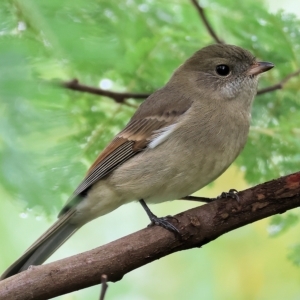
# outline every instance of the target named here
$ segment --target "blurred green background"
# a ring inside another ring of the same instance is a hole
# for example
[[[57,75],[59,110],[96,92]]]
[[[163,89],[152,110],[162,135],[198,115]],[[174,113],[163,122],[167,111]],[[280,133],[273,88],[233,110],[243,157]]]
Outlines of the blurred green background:
[[[176,67],[198,49],[214,42],[205,29],[190,1],[131,0],[116,2],[100,0],[56,1],[11,0],[0,2],[0,206],[0,237],[1,241],[0,274],[55,220],[58,212],[84,175],[91,162],[109,141],[126,123],[140,102],[130,98],[127,105],[117,104],[111,99],[67,90],[58,86],[59,82],[77,78],[83,83],[117,91],[150,92],[164,85]],[[264,220],[229,233],[203,247],[174,254],[127,274],[120,282],[110,283],[106,299],[175,299],[223,299],[300,299],[300,269],[298,209],[283,215]],[[232,188],[241,190],[251,185],[300,170],[300,77],[289,80],[283,90],[257,97],[253,109],[253,121],[247,146],[235,164],[213,184],[200,191],[199,195],[213,197]],[[279,8],[299,13],[298,1],[270,1],[266,4],[259,0],[238,2],[231,0],[201,1],[211,23],[222,40],[248,49],[261,59],[273,62],[277,67],[263,76],[259,87],[272,85],[300,67],[300,21],[296,16]],[[150,222],[139,204],[131,203],[85,226],[51,257],[51,261],[94,248],[145,227]],[[188,202],[175,201],[153,206],[152,210],[160,216],[177,213],[197,205]],[[100,286],[87,289],[62,296],[56,299],[98,299]]]

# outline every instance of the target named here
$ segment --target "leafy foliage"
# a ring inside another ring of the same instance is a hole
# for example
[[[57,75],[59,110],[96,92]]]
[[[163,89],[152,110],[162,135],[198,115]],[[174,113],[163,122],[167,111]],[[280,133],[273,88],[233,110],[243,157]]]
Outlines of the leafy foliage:
[[[297,244],[292,247],[291,246],[291,250],[288,256],[288,257],[293,263],[299,267],[300,265],[300,244]]]
[[[273,217],[272,218],[269,227],[269,231],[271,236],[277,236],[285,232],[290,228],[298,223],[298,216],[295,215],[291,213],[288,213],[283,216],[284,217],[277,215]]]

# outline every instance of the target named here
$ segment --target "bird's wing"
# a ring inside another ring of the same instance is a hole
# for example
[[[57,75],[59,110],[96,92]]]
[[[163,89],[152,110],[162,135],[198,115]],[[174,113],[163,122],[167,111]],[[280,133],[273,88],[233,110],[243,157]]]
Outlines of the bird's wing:
[[[155,118],[148,118],[150,119],[136,120],[129,123],[124,130],[117,135],[112,141],[100,154],[88,171],[85,178],[74,192],[75,197],[83,192],[96,182],[113,171],[117,167],[144,149],[147,145],[156,131],[167,126],[169,122],[166,120],[159,120]]]
[[[79,201],[81,197],[77,197],[85,194],[92,185],[110,173],[120,165],[143,150],[149,145],[152,149],[162,142],[167,138],[167,133],[173,129],[172,125],[175,125],[179,117],[185,113],[189,108],[191,104],[190,101],[186,101],[184,106],[181,105],[179,110],[174,107],[170,110],[166,109],[160,105],[155,108],[148,117],[144,112],[148,103],[143,103],[127,125],[111,142],[100,154],[88,171],[86,176],[74,192],[66,205],[59,214],[59,217],[65,213]]]

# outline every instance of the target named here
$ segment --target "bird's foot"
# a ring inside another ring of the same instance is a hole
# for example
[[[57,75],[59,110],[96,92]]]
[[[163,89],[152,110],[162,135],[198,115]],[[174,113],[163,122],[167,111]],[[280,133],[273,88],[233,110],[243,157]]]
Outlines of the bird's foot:
[[[238,191],[235,189],[230,189],[229,192],[222,192],[220,196],[217,197],[217,199],[226,198],[231,198],[235,199],[238,203],[240,203],[240,199],[238,195]]]
[[[162,217],[160,218],[153,214],[149,208],[148,207],[143,199],[142,199],[138,201],[140,202],[140,203],[146,212],[151,222],[152,223],[148,226],[155,225],[160,226],[172,232],[177,236],[181,238],[181,236],[177,228],[167,220],[171,218],[174,219],[178,222],[178,220],[174,217],[170,216]]]
[[[176,235],[179,235],[180,237],[180,233],[178,229],[172,224],[167,220],[171,218],[174,219],[178,222],[178,220],[174,217],[170,216],[162,217],[157,217],[157,216],[153,214],[150,218],[151,223],[147,226],[154,226],[152,225],[160,226],[172,232]]]

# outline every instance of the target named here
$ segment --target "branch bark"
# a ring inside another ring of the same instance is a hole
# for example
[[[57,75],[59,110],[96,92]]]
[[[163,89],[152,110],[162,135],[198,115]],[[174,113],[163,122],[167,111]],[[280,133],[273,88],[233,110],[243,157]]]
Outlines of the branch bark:
[[[28,270],[0,282],[0,299],[17,300],[47,299],[100,283],[101,274],[107,274],[107,281],[118,281],[127,273],[139,267],[170,254],[179,251],[202,246],[212,241],[227,232],[272,215],[285,212],[287,210],[300,206],[300,171],[256,186],[239,193],[239,202],[233,199],[219,199],[210,203],[181,213],[175,216],[178,221],[173,223],[180,231],[182,235],[182,240],[175,237],[171,232],[156,226],[144,229],[103,246],[68,258],[44,265],[33,267]]]
[[[105,90],[81,84],[80,83],[78,79],[74,79],[67,82],[62,82],[62,86],[69,89],[77,91],[90,93],[92,94],[99,95],[111,98],[117,102],[118,103],[124,103],[125,100],[130,98],[137,99],[143,99],[147,98],[150,94],[144,93],[133,93],[125,92],[123,93]]]

